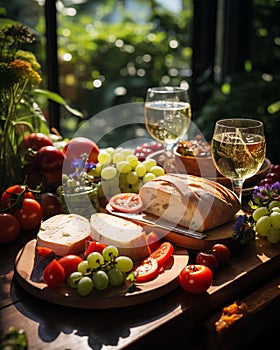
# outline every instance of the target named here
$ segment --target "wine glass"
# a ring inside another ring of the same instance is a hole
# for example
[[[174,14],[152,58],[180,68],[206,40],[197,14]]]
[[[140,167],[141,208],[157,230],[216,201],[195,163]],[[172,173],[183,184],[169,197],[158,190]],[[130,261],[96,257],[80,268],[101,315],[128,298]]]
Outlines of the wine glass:
[[[245,180],[251,177],[258,172],[262,165],[265,158],[266,146],[263,123],[259,121],[251,119],[246,119],[234,118],[232,119],[224,119],[216,122],[212,141],[212,156],[217,170],[225,177],[231,179],[233,191],[235,192],[241,203],[242,197],[242,188]]]
[[[148,89],[144,109],[144,116],[146,129],[152,137],[163,144],[165,153],[163,168],[168,172],[175,171],[175,166],[172,160],[174,146],[179,140],[189,130],[191,119],[191,109],[188,92],[185,88],[166,86],[164,87],[153,87]]]

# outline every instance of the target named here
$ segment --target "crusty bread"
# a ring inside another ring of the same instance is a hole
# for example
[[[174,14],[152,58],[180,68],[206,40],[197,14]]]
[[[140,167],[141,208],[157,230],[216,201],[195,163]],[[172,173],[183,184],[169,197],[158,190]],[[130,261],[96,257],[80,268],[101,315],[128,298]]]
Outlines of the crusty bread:
[[[203,178],[185,174],[168,174],[156,178],[142,186],[140,192],[144,205],[144,212],[194,230],[203,232],[221,225],[231,220],[236,212],[240,209],[240,204],[238,198],[232,191],[216,182]]]
[[[90,227],[89,220],[82,216],[74,214],[58,214],[42,222],[40,229],[37,236],[37,245],[49,248],[53,250],[57,256],[64,256],[68,254],[75,254],[79,255],[83,253],[85,249],[85,241],[89,239],[90,233]]]
[[[94,240],[99,241],[107,245],[113,245],[117,247],[120,255],[124,255],[129,256],[132,260],[137,261],[147,257],[151,252],[148,244],[146,235],[141,226],[128,220],[105,213],[95,213],[90,217],[91,238]]]

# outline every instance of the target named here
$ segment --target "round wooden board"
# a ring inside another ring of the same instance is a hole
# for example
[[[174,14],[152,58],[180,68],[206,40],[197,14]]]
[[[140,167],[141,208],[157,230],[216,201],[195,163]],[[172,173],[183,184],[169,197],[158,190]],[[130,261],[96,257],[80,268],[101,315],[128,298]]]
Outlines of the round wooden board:
[[[166,294],[176,288],[179,284],[177,278],[182,268],[188,263],[189,257],[187,250],[183,248],[175,248],[173,257],[163,273],[159,274],[157,278],[149,282],[140,284],[136,284],[136,290],[130,293],[127,290],[126,285],[115,287],[110,286],[106,291],[100,291],[94,290],[89,296],[82,297],[77,294],[77,291],[66,286],[59,289],[49,289],[45,283],[37,283],[30,280],[34,262],[35,254],[36,238],[26,244],[19,252],[15,261],[15,275],[17,280],[22,287],[31,294],[41,299],[57,304],[70,307],[85,309],[108,309],[124,307],[140,304],[156,299]]]

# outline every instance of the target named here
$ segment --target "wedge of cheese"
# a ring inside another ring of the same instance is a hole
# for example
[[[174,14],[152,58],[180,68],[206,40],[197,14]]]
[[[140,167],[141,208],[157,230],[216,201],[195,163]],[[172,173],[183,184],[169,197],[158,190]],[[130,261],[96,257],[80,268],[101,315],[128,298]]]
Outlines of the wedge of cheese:
[[[147,241],[147,237],[142,227],[128,220],[105,213],[96,213],[91,216],[90,221],[91,237],[92,239],[103,243],[107,245],[113,245],[117,247],[120,255],[124,255],[129,256],[132,260],[137,261],[147,257],[151,252]]]
[[[82,216],[74,214],[60,214],[52,217],[42,222],[40,229],[37,236],[37,245],[49,248],[53,250],[57,256],[63,256],[69,254],[75,254],[79,255],[83,253],[85,249],[85,241],[89,239],[90,233],[90,227],[89,220]]]

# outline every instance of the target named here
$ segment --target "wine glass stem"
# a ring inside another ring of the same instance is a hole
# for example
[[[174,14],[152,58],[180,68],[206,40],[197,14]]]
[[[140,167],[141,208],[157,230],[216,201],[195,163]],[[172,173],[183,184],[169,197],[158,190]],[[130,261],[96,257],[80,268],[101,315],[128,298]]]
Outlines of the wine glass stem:
[[[164,144],[165,154],[166,152],[166,154],[169,159],[172,158],[172,154],[173,146],[175,145],[171,144]]]
[[[241,204],[242,202],[242,191],[244,180],[242,179],[235,179],[237,180],[232,180],[232,186],[233,190],[237,196]]]

